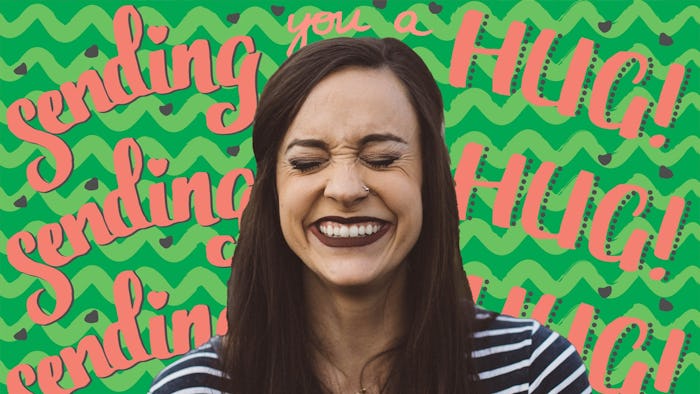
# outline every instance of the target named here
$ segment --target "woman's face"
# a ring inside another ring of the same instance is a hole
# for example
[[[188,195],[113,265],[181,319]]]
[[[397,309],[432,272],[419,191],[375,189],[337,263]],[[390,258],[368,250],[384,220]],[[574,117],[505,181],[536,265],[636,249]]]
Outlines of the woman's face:
[[[276,181],[279,203],[281,229],[288,245],[323,285],[340,288],[387,285],[417,240],[422,227],[422,163],[418,119],[402,84],[389,69],[347,68],[329,75],[312,90],[286,133],[277,158]]]

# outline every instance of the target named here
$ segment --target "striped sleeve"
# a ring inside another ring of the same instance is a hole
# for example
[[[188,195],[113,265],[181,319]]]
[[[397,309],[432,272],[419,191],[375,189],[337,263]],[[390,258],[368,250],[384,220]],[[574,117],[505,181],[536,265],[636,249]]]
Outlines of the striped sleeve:
[[[527,393],[528,387],[528,374],[529,362],[528,357],[532,342],[532,326],[530,321],[499,315],[495,316],[481,314],[477,314],[477,319],[488,321],[488,326],[474,333],[472,356],[478,371],[478,375],[482,392],[507,394],[522,393]]]
[[[176,393],[180,394],[193,393],[202,393],[219,394],[222,392],[216,388],[216,379],[222,377],[218,357],[214,346],[220,338],[216,337],[210,341],[186,354],[160,372],[154,380],[148,394],[167,394]]]
[[[526,393],[530,394],[559,393],[591,393],[585,368],[574,347],[564,338],[533,320],[513,318],[507,316],[478,312],[475,318],[487,324],[473,334],[473,348],[472,355],[478,374],[481,391],[490,393],[507,394]],[[164,369],[154,380],[149,394],[221,393],[222,388],[216,384],[222,374],[217,352],[221,337],[215,337],[206,344],[188,353]]]
[[[585,368],[576,350],[567,340],[536,322],[533,322],[532,347],[529,372],[530,380],[529,393],[581,393],[590,390],[588,379]]]
[[[477,368],[481,388],[483,392],[505,394],[528,393],[591,393],[585,368],[574,347],[564,338],[533,320],[516,318],[500,315],[486,313],[482,310],[476,314],[476,319],[488,323],[474,334],[472,357]]]

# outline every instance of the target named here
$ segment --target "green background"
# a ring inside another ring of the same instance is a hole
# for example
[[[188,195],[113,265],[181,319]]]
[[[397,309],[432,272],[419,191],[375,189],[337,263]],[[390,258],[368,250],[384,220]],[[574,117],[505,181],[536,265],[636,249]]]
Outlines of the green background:
[[[601,310],[589,344],[593,344],[607,323],[621,316],[638,317],[654,325],[653,339],[646,351],[630,351],[631,336],[625,338],[609,376],[612,387],[619,387],[630,365],[637,360],[656,367],[670,329],[684,329],[689,338],[671,388],[678,393],[694,393],[700,384],[698,352],[698,258],[700,254],[698,219],[699,118],[698,109],[698,49],[700,8],[688,1],[534,2],[440,2],[441,12],[433,13],[427,4],[388,0],[382,9],[370,1],[324,2],[307,0],[285,2],[282,15],[274,15],[270,7],[283,2],[180,1],[134,2],[147,25],[169,25],[168,41],[157,47],[145,38],[138,54],[145,68],[149,51],[204,39],[210,41],[214,57],[221,44],[234,35],[250,35],[263,55],[259,66],[258,91],[286,57],[286,50],[293,37],[286,29],[287,17],[320,11],[343,11],[345,22],[353,10],[361,10],[360,23],[373,26],[368,32],[346,35],[399,37],[421,55],[434,74],[445,98],[446,140],[455,167],[467,142],[478,142],[491,148],[481,176],[498,181],[510,155],[518,153],[534,160],[533,171],[544,160],[563,166],[543,223],[550,231],[557,229],[577,174],[583,169],[600,177],[596,203],[612,187],[627,182],[653,191],[656,200],[646,219],[630,219],[630,209],[623,210],[611,251],[618,254],[633,228],[658,229],[669,197],[675,195],[693,202],[673,261],[658,260],[650,252],[641,271],[623,273],[617,264],[600,262],[588,253],[586,239],[580,249],[564,250],[551,241],[536,240],[525,233],[519,223],[506,230],[490,224],[494,192],[483,188],[474,199],[472,218],[460,225],[462,254],[467,272],[489,280],[479,304],[499,312],[510,289],[519,285],[532,293],[521,313],[527,317],[541,294],[551,294],[562,300],[549,326],[566,336],[578,305],[583,301]],[[147,157],[170,158],[169,173],[157,180],[146,172],[138,187],[144,200],[152,183],[209,172],[214,189],[223,175],[234,168],[255,168],[249,129],[226,137],[207,131],[204,115],[213,102],[239,102],[231,88],[204,95],[192,88],[166,95],[151,95],[92,118],[61,136],[74,151],[75,171],[58,190],[43,194],[35,191],[26,183],[26,164],[47,151],[18,139],[7,130],[6,110],[13,101],[25,97],[36,100],[41,93],[78,78],[87,69],[102,71],[107,61],[117,55],[111,21],[120,4],[111,1],[96,6],[83,1],[31,3],[16,1],[0,2],[0,251],[4,260],[0,264],[0,388],[5,384],[8,370],[23,362],[35,367],[41,359],[77,344],[85,335],[101,335],[116,318],[112,292],[113,279],[122,271],[135,270],[148,290],[169,291],[168,306],[155,312],[146,304],[138,319],[148,348],[148,318],[201,304],[209,304],[215,317],[224,305],[228,269],[213,267],[205,258],[205,243],[216,234],[238,235],[237,221],[227,220],[203,228],[193,220],[168,227],[147,229],[106,246],[94,245],[92,251],[61,269],[74,283],[75,302],[66,316],[47,327],[34,324],[26,313],[26,298],[46,284],[13,269],[6,261],[6,240],[22,229],[35,234],[43,224],[54,222],[91,201],[101,204],[108,193],[116,188],[112,153],[116,142],[124,138],[136,138]],[[491,92],[494,58],[479,55],[471,89],[450,87],[448,72],[455,37],[465,11],[472,9],[491,14],[481,45],[498,48],[511,22],[520,20],[533,28],[532,40],[541,29],[552,29],[563,35],[547,75],[545,97],[556,98],[576,44],[582,36],[600,44],[599,58],[604,60],[620,51],[634,51],[654,59],[653,75],[645,87],[633,87],[627,75],[613,104],[613,118],[619,119],[634,95],[657,99],[670,63],[681,63],[692,74],[674,128],[661,128],[649,121],[643,138],[624,140],[616,131],[602,130],[590,122],[585,104],[580,117],[560,117],[553,108],[538,108],[525,101],[520,92],[505,97]],[[145,392],[154,376],[171,360],[146,362],[102,380],[96,378],[83,392]],[[425,37],[397,33],[392,25],[396,16],[404,10],[416,11],[419,30],[433,30]],[[669,138],[668,148],[650,148],[648,135],[663,134]],[[670,273],[661,281],[649,280],[648,271],[661,266]],[[83,185],[94,176],[100,181],[97,190],[87,190]],[[83,52],[94,44],[100,49],[97,58],[86,57]],[[659,166],[668,166],[674,174],[671,178],[659,177]],[[661,32],[673,37],[673,45],[659,45]],[[597,156],[611,152],[613,159],[607,166],[600,163]],[[158,107],[172,102],[173,114],[163,116]],[[87,323],[84,316],[97,309],[98,322]],[[597,23],[612,20],[612,29],[602,33]],[[173,245],[165,249],[158,240],[172,235]],[[12,71],[23,62],[28,67],[25,76]],[[674,307],[666,312],[658,307],[663,298]],[[19,209],[14,202],[25,195],[28,206]],[[612,287],[611,296],[601,297],[599,288]],[[241,15],[235,24],[226,19],[233,12]],[[28,336],[23,341],[14,338],[24,328]],[[241,147],[237,155],[228,154],[227,147]],[[322,39],[310,31],[309,42]],[[655,392],[650,382],[646,392]]]

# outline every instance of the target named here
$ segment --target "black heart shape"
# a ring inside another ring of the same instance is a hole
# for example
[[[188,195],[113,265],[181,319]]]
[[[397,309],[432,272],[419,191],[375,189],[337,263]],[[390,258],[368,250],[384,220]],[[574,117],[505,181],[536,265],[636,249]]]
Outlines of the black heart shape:
[[[99,182],[97,178],[95,177],[93,177],[85,183],[84,188],[87,190],[96,190],[98,187],[99,186]]]
[[[664,33],[661,33],[659,36],[659,44],[664,46],[668,46],[673,44],[673,38]]]
[[[172,236],[168,236],[164,238],[161,238],[159,241],[160,245],[164,248],[169,248],[173,243],[173,238]]]
[[[606,165],[610,163],[612,156],[610,153],[605,153],[607,154],[599,155],[598,156],[598,160],[602,165]]]
[[[27,332],[25,328],[22,328],[21,330],[14,334],[14,339],[17,340],[26,340],[27,336]]]
[[[20,208],[26,207],[27,203],[27,199],[25,195],[22,196],[14,202],[14,206]]]
[[[166,115],[166,116],[171,114],[173,110],[173,105],[174,104],[170,103],[159,107],[160,112],[164,115]]]
[[[18,75],[25,75],[27,72],[27,68],[26,63],[22,63],[14,69],[14,73]]]
[[[665,298],[661,298],[659,304],[659,309],[663,311],[669,311],[673,309],[673,305],[667,300]]]
[[[434,14],[436,14],[440,13],[443,7],[440,5],[434,2],[431,2],[429,5],[429,10]]]
[[[97,45],[93,45],[91,46],[85,50],[84,55],[89,58],[96,58],[99,52],[98,47]]]
[[[239,21],[240,15],[240,13],[235,13],[227,15],[227,21],[228,21],[233,24],[235,24]]]
[[[605,21],[603,22],[599,22],[598,25],[599,30],[604,33],[608,32],[611,29],[612,23],[611,21]]]
[[[276,16],[278,16],[282,15],[285,9],[285,7],[284,6],[280,6],[272,5],[271,8],[272,13]]]
[[[90,323],[95,323],[97,322],[99,318],[98,312],[97,310],[93,310],[87,314],[84,318],[85,322]]]
[[[611,294],[612,288],[611,286],[608,286],[604,287],[598,288],[598,292],[601,297],[606,298]]]
[[[226,151],[227,153],[232,156],[236,156],[239,152],[240,151],[240,147],[238,146],[231,146],[226,149]]]
[[[662,165],[659,169],[659,176],[662,178],[670,178],[673,176],[673,172],[668,168],[666,166]]]
[[[387,1],[385,0],[374,0],[373,3],[374,6],[379,9],[383,9],[386,7]]]

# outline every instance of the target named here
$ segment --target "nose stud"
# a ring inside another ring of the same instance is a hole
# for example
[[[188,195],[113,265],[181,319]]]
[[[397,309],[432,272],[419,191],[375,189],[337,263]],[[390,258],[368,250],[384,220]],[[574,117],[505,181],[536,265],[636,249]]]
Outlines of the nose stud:
[[[370,188],[363,184],[362,187],[363,190],[368,193],[370,192]]]

